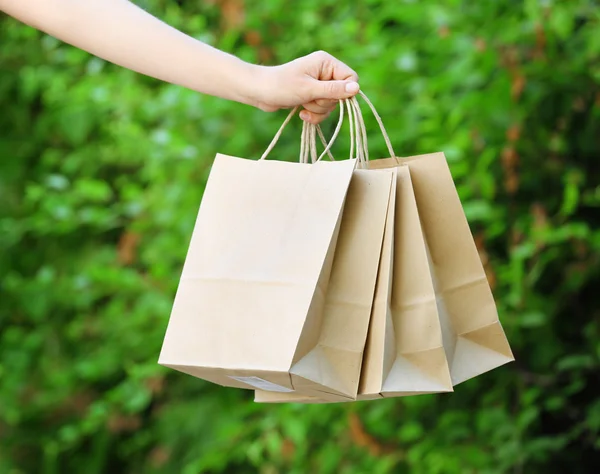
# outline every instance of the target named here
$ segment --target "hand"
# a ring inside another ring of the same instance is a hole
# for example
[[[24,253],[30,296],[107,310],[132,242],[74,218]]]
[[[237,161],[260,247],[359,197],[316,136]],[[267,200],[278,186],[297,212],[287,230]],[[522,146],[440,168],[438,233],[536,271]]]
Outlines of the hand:
[[[283,108],[288,108],[301,105],[306,109],[300,112],[300,117],[310,123],[317,124],[324,120],[336,106],[339,100],[351,97],[359,92],[358,75],[351,68],[327,53],[319,51],[279,66],[261,68],[257,76],[256,85],[250,93],[250,103],[265,111],[271,112]]]

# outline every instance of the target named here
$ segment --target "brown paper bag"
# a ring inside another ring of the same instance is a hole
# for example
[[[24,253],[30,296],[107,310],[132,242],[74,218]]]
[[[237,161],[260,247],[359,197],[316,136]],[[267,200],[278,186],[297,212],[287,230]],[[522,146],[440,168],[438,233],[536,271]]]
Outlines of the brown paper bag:
[[[425,244],[420,224],[410,173],[408,167],[398,167],[397,171],[396,204],[394,223],[393,273],[391,288],[391,301],[386,313],[384,337],[370,339],[365,359],[365,375],[361,382],[360,393],[363,398],[372,398],[380,394],[384,397],[453,391],[443,343],[433,284],[430,275]],[[381,332],[382,317],[375,316],[371,329],[374,333]]]
[[[292,391],[296,385],[327,391],[329,382],[337,379],[328,357],[323,351],[314,351],[319,341],[323,309],[345,198],[355,166],[355,160],[309,164],[261,160],[255,161],[218,154],[214,162],[200,208],[159,359],[159,364],[226,386]],[[320,375],[317,381],[308,379],[315,371]],[[267,151],[271,149],[282,130],[280,130]]]
[[[323,312],[323,321],[318,342],[314,349],[292,368],[291,372],[324,387],[329,387],[328,393],[318,393],[308,385],[298,383],[293,386],[297,393],[318,395],[331,401],[356,399],[364,348],[366,342],[386,219],[394,172],[375,173],[364,170],[355,170],[350,185],[343,215]]]
[[[452,380],[455,385],[514,360],[509,344],[499,320],[493,296],[448,166],[443,152],[403,158],[388,158],[369,162],[370,169],[383,169],[395,166],[408,166],[414,186],[418,209],[430,256],[432,276],[435,282],[438,306],[444,337],[444,345],[450,365]]]
[[[433,283],[430,276],[427,254],[408,168],[399,166],[395,187],[396,202],[388,208],[386,227],[367,342],[364,355],[358,400],[367,400],[379,398],[453,391],[444,348]],[[274,393],[256,390],[255,402],[268,403],[293,402],[298,403],[327,403],[333,400],[322,397],[309,396],[305,393]]]
[[[397,159],[382,121],[371,102],[361,94],[373,112],[379,124],[392,158],[368,161],[369,169],[382,169],[398,166],[409,166],[420,218],[428,249],[432,277],[435,285],[439,312],[443,331],[444,345],[450,365],[452,380],[455,385],[514,360],[513,354],[498,317],[494,299],[446,160],[442,152]],[[367,135],[358,102],[353,101],[362,136]]]
[[[338,380],[326,384],[337,391],[317,392],[308,387],[296,386],[296,391],[291,396],[301,393],[307,395],[311,393],[327,401],[348,401],[357,397],[363,353],[367,334],[386,222],[389,206],[395,202],[395,170],[382,171],[379,175],[363,170],[355,170],[347,196],[328,289],[326,296],[320,339],[315,351],[323,351],[337,374]],[[302,133],[300,162],[307,162],[311,156],[313,162],[318,161],[315,134],[316,127],[304,122]],[[311,373],[307,378],[317,380],[323,374]],[[328,145],[322,155],[328,154]],[[340,111],[343,120],[344,107]]]

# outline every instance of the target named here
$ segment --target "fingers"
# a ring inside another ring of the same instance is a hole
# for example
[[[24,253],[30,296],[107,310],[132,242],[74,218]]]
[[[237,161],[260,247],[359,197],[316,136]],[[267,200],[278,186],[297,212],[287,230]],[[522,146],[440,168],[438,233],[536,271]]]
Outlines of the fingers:
[[[267,88],[273,96],[258,102],[263,110],[271,110],[298,105],[303,105],[304,109],[301,114],[302,118],[311,124],[317,124],[323,121],[337,105],[340,100],[351,98],[359,92],[358,75],[350,67],[327,53],[320,51],[268,70],[271,75],[271,85]],[[273,94],[274,90],[278,94]]]
[[[305,104],[303,104],[304,108],[311,112],[318,114],[323,114],[331,112],[337,105],[338,101],[334,100],[323,99],[319,99],[312,102]]]
[[[325,81],[336,80],[358,82],[359,80],[358,74],[352,69],[344,63],[328,53],[322,51],[318,51],[308,56],[318,65],[318,73],[315,77],[315,79]]]
[[[339,60],[327,53],[322,51],[318,51],[305,57],[300,60],[304,71],[305,76],[308,76],[306,85],[309,102],[328,100],[337,100],[349,98],[358,93],[359,89],[358,80],[358,76],[355,71]],[[322,113],[322,111],[314,110],[315,113]],[[323,104],[318,104],[324,107],[329,107]]]
[[[336,100],[344,99],[352,97],[357,94],[360,88],[359,84],[352,80],[311,80],[309,94],[312,102],[313,101],[325,99]]]
[[[304,120],[310,123],[317,124],[321,122],[327,118],[337,105],[339,101],[332,100],[328,100],[320,99],[303,105],[305,110],[300,113],[300,117]]]
[[[300,118],[305,121],[312,124],[319,124],[324,120],[330,115],[330,111],[323,113],[316,113],[305,109],[300,112]]]

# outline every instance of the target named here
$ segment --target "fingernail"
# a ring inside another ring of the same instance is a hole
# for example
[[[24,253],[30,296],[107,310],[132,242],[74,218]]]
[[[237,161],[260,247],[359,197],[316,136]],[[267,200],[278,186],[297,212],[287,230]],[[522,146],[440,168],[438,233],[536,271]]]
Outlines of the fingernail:
[[[301,111],[300,114],[299,113],[301,119],[306,121],[307,120],[309,119],[309,116],[307,112],[305,111]]]
[[[346,92],[349,93],[353,94],[358,92],[360,87],[358,83],[356,82],[350,82],[346,84],[345,89]]]

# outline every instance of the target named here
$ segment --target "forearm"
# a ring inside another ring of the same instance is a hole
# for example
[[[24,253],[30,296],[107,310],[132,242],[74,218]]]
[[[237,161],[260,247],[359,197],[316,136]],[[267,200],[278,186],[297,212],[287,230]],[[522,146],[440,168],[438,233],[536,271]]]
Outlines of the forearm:
[[[186,87],[204,93],[244,103],[252,103],[252,91],[261,69],[211,47],[180,32],[155,18],[127,0],[0,0],[0,9],[20,20],[59,39],[113,63],[152,77]]]

